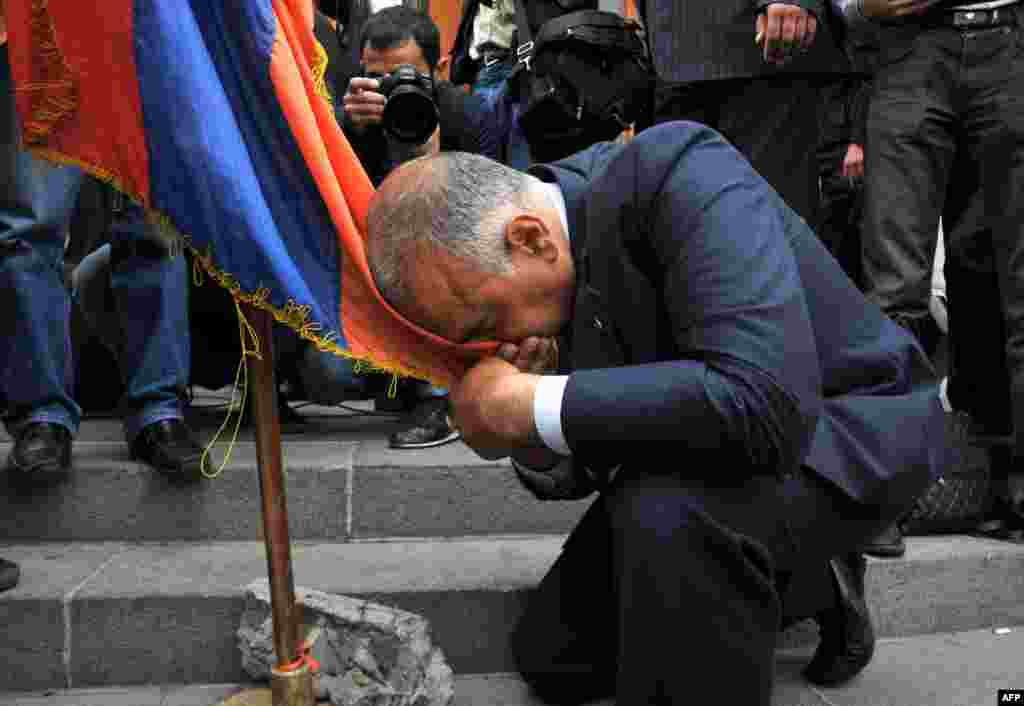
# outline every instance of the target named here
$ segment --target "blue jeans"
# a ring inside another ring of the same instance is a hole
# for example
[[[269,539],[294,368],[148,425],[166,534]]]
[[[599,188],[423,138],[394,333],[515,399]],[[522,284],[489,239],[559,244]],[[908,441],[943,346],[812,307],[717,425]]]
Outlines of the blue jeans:
[[[139,206],[130,205],[111,229],[111,241],[84,258],[72,275],[73,296],[88,323],[117,359],[125,387],[123,402],[125,436],[130,443],[144,427],[157,421],[182,418],[182,400],[189,381],[191,351],[187,306],[187,268],[183,255],[169,256],[165,244],[155,238]]]
[[[47,166],[19,148],[18,120],[13,101],[10,68],[5,47],[0,49],[0,169],[0,351],[0,407],[6,408],[5,425],[15,435],[28,422],[49,422],[77,432],[82,410],[72,398],[73,372],[69,331],[70,301],[62,273],[67,231],[83,175],[78,169]],[[149,422],[182,415],[180,397],[187,379],[188,349],[183,258],[152,258],[129,253],[119,263],[115,286],[125,347],[122,360],[127,386],[125,427],[130,438]],[[114,230],[114,242],[130,243],[147,231],[142,221],[137,221]]]
[[[515,65],[508,62],[500,62],[487,66],[481,66],[471,91],[486,101],[490,109],[494,111],[501,126],[501,132],[504,136],[504,163],[523,172],[532,162],[528,143],[519,125],[520,104],[510,93],[508,80]]]

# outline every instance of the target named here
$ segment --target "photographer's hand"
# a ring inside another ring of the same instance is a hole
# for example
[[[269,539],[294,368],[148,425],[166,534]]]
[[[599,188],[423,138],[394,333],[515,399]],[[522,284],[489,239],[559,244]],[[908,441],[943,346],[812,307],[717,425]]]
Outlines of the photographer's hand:
[[[376,79],[361,77],[353,77],[349,83],[347,91],[343,98],[343,103],[345,115],[348,122],[357,132],[361,132],[371,125],[379,125],[382,121],[386,98],[383,94],[376,92],[380,84]]]

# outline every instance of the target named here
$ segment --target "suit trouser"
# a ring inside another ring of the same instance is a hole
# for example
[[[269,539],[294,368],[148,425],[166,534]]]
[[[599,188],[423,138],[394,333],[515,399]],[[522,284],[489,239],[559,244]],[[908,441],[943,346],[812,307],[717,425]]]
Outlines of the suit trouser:
[[[842,168],[852,138],[852,104],[863,82],[861,78],[842,77],[824,87],[820,136],[816,155],[819,179],[819,219],[818,236],[858,288],[862,288],[860,231],[863,200],[862,182],[842,176]]]
[[[694,703],[770,704],[776,634],[782,626],[824,611],[835,599],[830,576],[822,571],[829,557],[848,552],[901,514],[914,498],[891,499],[893,506],[884,509],[863,506],[806,469],[783,480],[766,474],[716,483],[669,473],[630,472],[624,468],[611,488],[597,498],[565,544],[562,553],[532,596],[513,637],[513,649],[524,677],[549,704],[574,704],[615,694],[617,706],[657,706]],[[903,489],[922,492],[931,477],[925,470]],[[799,594],[793,605],[782,597]]]
[[[932,271],[940,215],[947,235],[947,271],[951,338],[955,349],[951,398],[958,407],[981,411],[991,403],[977,394],[985,388],[1011,390],[1017,434],[1024,434],[1024,198],[1024,29],[1020,26],[967,32],[945,27],[921,28],[906,54],[881,66],[875,77],[867,128],[865,215],[863,235],[863,262],[867,295],[890,315],[907,321],[910,328],[928,316]]]
[[[786,76],[703,81],[687,84],[665,84],[656,88],[654,118],[655,124],[679,119],[702,123],[718,131],[740,151],[766,180],[801,217],[815,229],[818,223],[818,169],[816,154],[819,132],[819,105],[822,99],[822,90],[830,77]]]

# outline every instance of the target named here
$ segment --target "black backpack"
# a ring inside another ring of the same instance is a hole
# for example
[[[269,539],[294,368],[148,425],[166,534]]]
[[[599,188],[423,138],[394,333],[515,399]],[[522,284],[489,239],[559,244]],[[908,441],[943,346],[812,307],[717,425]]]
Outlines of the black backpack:
[[[639,26],[615,13],[588,9],[559,14],[572,0],[530,3],[532,14],[524,5],[524,0],[516,0],[517,30],[516,69],[513,77],[521,106],[519,121],[535,161],[554,161],[601,141],[615,139],[623,130],[648,118],[654,76],[646,46],[641,36]],[[536,22],[541,24],[535,35],[531,30]]]

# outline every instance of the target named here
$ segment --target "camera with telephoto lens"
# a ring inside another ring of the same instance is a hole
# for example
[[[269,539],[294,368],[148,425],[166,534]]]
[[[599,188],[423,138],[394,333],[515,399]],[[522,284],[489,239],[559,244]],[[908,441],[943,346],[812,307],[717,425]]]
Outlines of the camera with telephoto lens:
[[[389,136],[398,141],[413,144],[424,144],[431,136],[439,124],[439,113],[434,97],[434,83],[432,77],[421,73],[412,65],[401,65],[391,73],[380,78],[378,91],[387,98],[382,119],[382,127]]]

